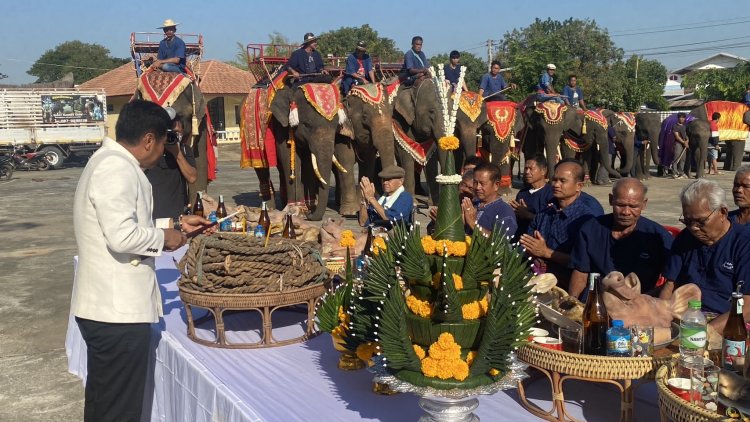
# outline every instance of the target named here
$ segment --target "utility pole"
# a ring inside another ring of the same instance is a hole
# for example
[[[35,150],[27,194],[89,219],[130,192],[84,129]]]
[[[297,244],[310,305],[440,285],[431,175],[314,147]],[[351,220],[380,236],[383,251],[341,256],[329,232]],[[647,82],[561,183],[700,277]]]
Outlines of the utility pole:
[[[491,69],[491,63],[493,59],[493,40],[489,39],[487,41],[487,45],[488,51],[487,49],[488,59],[488,73]]]

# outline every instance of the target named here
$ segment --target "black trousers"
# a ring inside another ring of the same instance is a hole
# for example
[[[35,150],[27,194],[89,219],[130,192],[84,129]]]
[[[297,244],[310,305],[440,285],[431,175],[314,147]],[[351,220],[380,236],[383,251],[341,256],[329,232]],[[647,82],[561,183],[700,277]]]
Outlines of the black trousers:
[[[85,391],[84,421],[100,422],[107,421],[139,421],[141,416],[149,359],[151,332],[149,323],[108,323],[89,320],[76,317],[76,321],[87,346],[87,366],[88,372]]]

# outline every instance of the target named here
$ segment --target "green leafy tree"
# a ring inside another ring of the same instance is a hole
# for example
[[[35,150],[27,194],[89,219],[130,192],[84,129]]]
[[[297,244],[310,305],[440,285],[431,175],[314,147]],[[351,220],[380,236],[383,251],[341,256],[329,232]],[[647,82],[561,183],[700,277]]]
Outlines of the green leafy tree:
[[[460,63],[467,68],[465,76],[465,80],[468,88],[472,91],[477,91],[483,74],[487,73],[487,63],[472,53],[462,51]],[[445,53],[441,53],[430,58],[430,63],[434,66],[440,63],[449,64],[449,55]]]
[[[570,18],[561,22],[547,18],[547,20],[536,19],[530,26],[506,32],[500,45],[498,56],[505,67],[513,67],[512,72],[505,78],[519,85],[519,90],[509,92],[509,97],[516,101],[520,101],[533,91],[547,63],[554,63],[558,67],[554,84],[557,91],[561,91],[569,75],[575,74],[589,104],[596,105],[624,105],[624,89],[617,89],[617,82],[610,79],[614,74],[621,73],[615,65],[623,59],[623,50],[616,47],[606,30],[598,26],[596,22],[588,19],[584,20]]]
[[[268,42],[269,46],[266,47],[264,53],[267,56],[287,57],[291,55],[292,51],[299,45],[290,41],[288,37],[278,31],[268,34]]]
[[[668,105],[662,96],[667,75],[667,70],[665,66],[656,60],[650,60],[637,56],[631,56],[627,61],[617,63],[619,69],[616,80],[620,80],[621,84],[624,88],[623,100],[622,104],[624,108],[617,111],[636,111],[644,104],[651,108],[662,110],[668,109]]]
[[[394,40],[379,36],[377,31],[366,24],[360,27],[342,27],[336,30],[328,31],[323,33],[318,36],[318,49],[323,56],[332,55],[335,57],[345,57],[355,50],[357,42],[364,41],[367,43],[368,54],[373,57],[377,57],[382,62],[400,62],[403,57],[403,52],[396,47]]]
[[[71,71],[74,75],[74,83],[79,84],[93,78],[130,61],[130,58],[120,58],[112,57],[108,49],[98,44],[90,44],[76,40],[65,42],[52,49],[46,51],[31,67],[26,73],[37,77],[36,83],[44,83],[57,81]]]
[[[248,59],[249,57],[246,45],[239,41],[236,41],[236,52],[233,60],[225,62],[240,69],[247,70],[248,68]]]
[[[713,100],[742,101],[742,96],[746,90],[747,85],[750,84],[750,63],[740,63],[736,67],[729,69],[715,69],[694,71],[686,75],[682,83],[683,88],[687,90],[694,90],[695,96],[701,99],[709,101]]]

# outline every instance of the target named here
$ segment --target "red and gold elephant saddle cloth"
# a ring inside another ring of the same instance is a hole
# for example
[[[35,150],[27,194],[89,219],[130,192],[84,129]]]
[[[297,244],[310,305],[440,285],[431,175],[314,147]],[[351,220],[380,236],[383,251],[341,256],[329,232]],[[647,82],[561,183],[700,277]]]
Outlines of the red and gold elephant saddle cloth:
[[[386,92],[388,96],[388,100],[389,104],[393,104],[393,102],[399,90],[400,84],[401,84],[400,80],[397,80],[392,83],[388,84],[386,87]]]
[[[616,115],[620,122],[620,123],[625,125],[628,132],[634,132],[636,123],[635,118],[635,113],[629,112],[617,112]]]
[[[587,110],[584,112],[584,116],[586,119],[596,123],[603,127],[605,130],[608,129],[608,122],[607,118],[603,115],[602,109],[598,109],[596,110]]]
[[[720,113],[721,117],[718,122],[719,132],[719,136],[722,141],[741,140],[747,139],[749,130],[748,126],[744,123],[743,118],[744,114],[750,109],[747,105],[738,102],[722,101],[711,101],[704,104],[707,117],[709,120],[714,112]]]
[[[482,101],[478,93],[469,91],[462,91],[461,96],[459,100],[459,107],[467,116],[473,123],[478,118],[482,111]]]
[[[429,140],[421,142],[412,139],[400,126],[394,119],[392,122],[392,129],[396,140],[414,159],[420,165],[424,166],[434,152],[436,144],[434,140]]]
[[[173,104],[179,96],[193,81],[189,78],[182,74],[174,72],[163,72],[153,67],[143,73],[139,78],[137,87],[143,99],[156,103],[162,106]]]
[[[384,97],[384,92],[383,85],[379,83],[371,83],[373,84],[356,85],[350,90],[349,95],[356,96],[360,98],[365,102],[370,104],[376,106],[383,103]]]
[[[494,101],[486,103],[486,107],[489,124],[492,126],[496,138],[501,141],[507,140],[512,133],[516,117],[516,103],[509,101]]]
[[[269,127],[269,105],[272,88],[261,87],[252,89],[242,104],[240,111],[240,127],[241,153],[240,168],[268,168],[276,165],[275,143],[272,131]]]
[[[322,83],[308,83],[300,86],[304,93],[304,95],[310,105],[322,116],[331,121],[338,113],[340,105],[340,93],[338,85]]]
[[[553,125],[558,124],[562,121],[565,111],[569,108],[564,104],[551,101],[541,102],[536,104],[535,111],[538,113],[542,114],[544,119],[547,123]]]

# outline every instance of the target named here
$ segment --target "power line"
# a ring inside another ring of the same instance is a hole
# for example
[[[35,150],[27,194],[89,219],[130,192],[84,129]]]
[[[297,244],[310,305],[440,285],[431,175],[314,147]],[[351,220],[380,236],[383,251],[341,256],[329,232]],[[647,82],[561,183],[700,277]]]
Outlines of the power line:
[[[47,66],[62,67],[67,67],[76,69],[99,70],[103,70],[107,71],[115,69],[113,68],[103,68],[91,67],[77,66],[58,64],[38,62],[33,62],[28,60],[24,60],[12,58],[3,58],[3,60],[29,63]]]
[[[743,43],[737,43],[727,44],[716,46],[707,47],[691,49],[673,50],[669,51],[648,53],[641,54],[641,56],[662,56],[675,54],[692,52],[711,51],[721,50],[729,48],[741,48],[750,47],[750,43],[747,42]]]
[[[742,21],[729,23],[723,23],[708,25],[693,26],[689,27],[682,28],[668,29],[664,29],[649,31],[643,31],[634,33],[626,34],[619,34],[617,35],[613,34],[609,36],[614,37],[620,37],[649,34],[669,32],[682,31],[713,27],[734,25],[746,23],[750,22],[750,20],[746,20]]]
[[[653,27],[644,27],[628,29],[623,29],[613,30],[609,35],[621,35],[621,33],[625,33],[645,31],[657,29],[663,29],[680,27],[687,26],[693,29],[694,25],[703,24],[717,22],[723,22],[725,23],[741,19],[750,19],[750,16],[740,16],[742,17],[726,18],[711,20],[703,20],[699,22],[686,23],[669,25],[661,25]]]
[[[696,42],[690,43],[670,45],[657,47],[645,48],[640,49],[626,50],[626,52],[631,53],[639,52],[643,51],[658,50],[668,48],[689,46],[693,45],[706,44],[717,42],[731,41],[743,39],[750,38],[750,36],[746,36],[744,37],[737,37],[721,39],[717,40]]]

